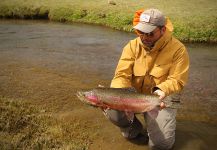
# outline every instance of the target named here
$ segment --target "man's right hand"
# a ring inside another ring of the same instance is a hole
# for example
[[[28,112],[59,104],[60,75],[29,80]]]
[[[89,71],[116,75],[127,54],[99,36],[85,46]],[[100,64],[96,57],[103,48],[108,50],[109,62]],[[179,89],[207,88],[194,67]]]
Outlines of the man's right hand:
[[[157,89],[158,90],[154,91],[154,94],[158,95],[160,100],[163,100],[166,96],[165,92],[161,91],[163,90]],[[162,101],[160,105],[161,110],[162,109],[165,108],[165,105],[163,101]]]

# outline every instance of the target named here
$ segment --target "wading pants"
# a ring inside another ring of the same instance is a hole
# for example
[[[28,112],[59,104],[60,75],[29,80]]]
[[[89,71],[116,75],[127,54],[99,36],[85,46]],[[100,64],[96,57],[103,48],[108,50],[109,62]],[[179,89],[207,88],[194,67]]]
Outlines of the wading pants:
[[[149,113],[144,113],[144,118],[146,122],[148,135],[149,137],[149,145],[151,149],[156,150],[166,150],[171,149],[175,141],[175,137],[176,121],[175,116],[176,118],[176,109],[165,108],[159,111],[156,107],[156,111],[153,113],[147,112]],[[136,137],[138,134],[142,132],[143,128],[143,127],[139,120],[135,116],[133,120],[131,122],[128,118],[125,112],[123,112],[115,110],[109,109],[111,110],[106,110],[106,115],[112,123],[119,127],[123,136],[128,139],[132,139]]]

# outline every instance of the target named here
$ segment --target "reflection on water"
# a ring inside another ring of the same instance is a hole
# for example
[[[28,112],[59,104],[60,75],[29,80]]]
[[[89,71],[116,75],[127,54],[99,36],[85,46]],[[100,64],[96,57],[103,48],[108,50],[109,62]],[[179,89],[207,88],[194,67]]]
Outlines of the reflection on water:
[[[80,78],[80,82],[84,84],[87,88],[91,88],[94,85],[98,85],[96,78],[101,78],[102,82],[109,85],[110,80],[111,80],[118,60],[122,51],[123,46],[131,39],[135,38],[134,34],[120,32],[108,28],[102,27],[78,24],[64,24],[47,22],[31,21],[0,21],[0,53],[1,69],[5,69],[4,64],[11,62],[18,62],[35,66],[40,66],[48,69],[71,74],[83,74]],[[179,138],[175,149],[205,149],[206,145],[216,145],[214,139],[217,139],[217,128],[207,123],[217,124],[217,78],[217,49],[216,45],[196,44],[186,44],[190,55],[191,62],[189,83],[183,92],[182,99],[184,107],[179,110],[177,118],[178,118],[179,122],[177,126],[177,136],[183,138]],[[185,138],[185,136],[191,137],[191,141],[184,148],[180,148],[183,141],[179,139]],[[206,123],[200,123],[196,121],[202,121]],[[1,75],[0,78],[2,82],[3,78]],[[196,148],[194,142],[198,144]]]

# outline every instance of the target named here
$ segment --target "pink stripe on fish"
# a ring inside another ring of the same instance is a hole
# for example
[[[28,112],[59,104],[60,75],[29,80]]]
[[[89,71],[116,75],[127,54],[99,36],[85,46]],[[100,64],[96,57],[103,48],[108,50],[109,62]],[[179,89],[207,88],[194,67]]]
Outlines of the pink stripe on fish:
[[[139,99],[125,98],[115,97],[111,97],[111,101],[112,100],[119,102],[121,101],[125,103],[132,103],[132,102],[136,103],[140,103],[143,102],[141,103],[147,102],[149,102],[143,99]]]
[[[98,102],[98,100],[97,96],[93,95],[89,95],[85,97],[91,101],[91,102],[96,103]]]

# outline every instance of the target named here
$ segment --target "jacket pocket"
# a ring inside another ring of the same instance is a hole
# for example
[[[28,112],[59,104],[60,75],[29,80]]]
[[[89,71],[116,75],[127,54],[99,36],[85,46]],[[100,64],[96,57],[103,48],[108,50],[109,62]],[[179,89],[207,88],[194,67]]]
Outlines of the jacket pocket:
[[[147,69],[145,65],[146,64],[141,62],[135,61],[133,69],[132,84],[133,88],[134,86],[138,92],[141,92],[144,78],[145,74],[146,76],[146,71]]]
[[[163,64],[161,65],[154,65],[153,69],[150,71],[150,75],[155,77],[158,78],[165,76],[167,77],[169,73],[169,70],[171,66],[171,64]]]
[[[147,69],[145,65],[145,63],[135,61],[135,63],[133,69],[133,75],[136,76],[145,76],[146,75],[146,71]]]

